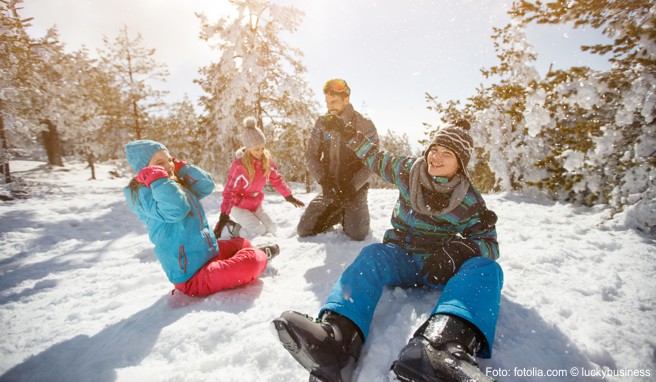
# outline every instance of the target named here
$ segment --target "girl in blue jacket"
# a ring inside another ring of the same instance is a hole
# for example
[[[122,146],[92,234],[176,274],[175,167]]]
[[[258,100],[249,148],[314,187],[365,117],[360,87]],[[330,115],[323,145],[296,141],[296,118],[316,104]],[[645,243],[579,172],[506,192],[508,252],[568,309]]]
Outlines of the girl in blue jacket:
[[[208,173],[197,167],[171,157],[165,146],[161,143],[149,140],[139,140],[128,143],[125,147],[127,161],[138,174],[123,191],[130,208],[140,220],[146,224],[151,242],[155,245],[154,252],[168,278],[177,290],[191,296],[204,296],[251,282],[263,272],[269,259],[279,253],[276,244],[263,248],[252,248],[248,240],[241,238],[218,241],[209,226],[200,200],[211,193],[214,187],[214,182]]]
[[[469,179],[466,170],[473,148],[473,142],[468,132],[469,124],[466,120],[438,131],[421,158],[398,156],[381,150],[353,128],[337,119],[326,115],[324,125],[341,136],[371,170],[399,189],[399,196],[391,218],[392,228],[385,233],[383,242],[366,246],[338,280],[316,320],[292,311],[285,312],[273,322],[282,343],[295,359],[311,373],[311,380],[347,382],[351,380],[377,304],[385,287],[428,287],[442,292],[428,320],[420,326],[391,366],[391,371],[400,381],[492,381],[477,368],[475,356],[489,358],[491,354],[503,280],[502,270],[495,261],[499,255],[495,229],[496,215],[487,209],[481,196]]]

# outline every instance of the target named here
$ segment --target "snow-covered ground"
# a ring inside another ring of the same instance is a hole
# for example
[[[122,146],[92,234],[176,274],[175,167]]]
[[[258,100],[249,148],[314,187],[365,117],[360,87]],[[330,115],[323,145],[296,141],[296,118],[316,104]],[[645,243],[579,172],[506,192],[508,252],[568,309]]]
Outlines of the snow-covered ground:
[[[280,256],[271,262],[261,278],[249,285],[199,300],[175,293],[155,260],[145,228],[128,210],[121,191],[128,178],[110,178],[108,165],[98,165],[98,181],[88,180],[90,171],[81,164],[72,164],[63,169],[51,169],[39,162],[13,161],[11,170],[29,188],[29,198],[0,203],[0,381],[304,381],[308,375],[277,342],[269,322],[288,308],[315,315],[340,274],[364,245],[382,240],[396,197],[395,190],[373,190],[368,194],[373,230],[364,242],[349,241],[339,230],[303,240],[294,235],[300,212],[275,193],[268,194],[264,204],[279,225]],[[647,381],[656,379],[656,246],[654,240],[622,226],[620,219],[605,220],[608,211],[535,200],[512,194],[486,195],[487,204],[499,215],[498,231],[505,281],[492,360],[482,360],[481,366],[502,381],[548,380],[552,381],[601,380],[600,373],[649,374],[643,377],[605,377],[611,381]],[[439,295],[431,291],[395,288],[383,293],[356,375],[358,381],[388,381],[388,367],[417,327],[426,319]],[[211,222],[219,218],[220,187],[203,202]],[[315,194],[303,194],[296,186],[298,197],[308,203]],[[545,377],[555,371],[560,377]]]

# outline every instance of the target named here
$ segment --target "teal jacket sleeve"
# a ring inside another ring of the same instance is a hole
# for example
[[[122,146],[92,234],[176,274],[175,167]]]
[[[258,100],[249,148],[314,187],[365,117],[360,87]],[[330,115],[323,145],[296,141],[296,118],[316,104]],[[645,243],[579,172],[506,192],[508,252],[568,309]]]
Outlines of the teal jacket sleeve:
[[[416,158],[403,156],[398,156],[380,149],[377,144],[367,139],[365,135],[359,133],[347,144],[373,173],[378,175],[385,181],[395,185],[402,190],[408,187],[403,181],[404,174],[407,174]]]
[[[211,194],[215,186],[215,184],[210,174],[196,166],[188,164],[185,164],[178,172],[178,176],[184,179],[192,188],[197,195],[199,199],[201,199]]]

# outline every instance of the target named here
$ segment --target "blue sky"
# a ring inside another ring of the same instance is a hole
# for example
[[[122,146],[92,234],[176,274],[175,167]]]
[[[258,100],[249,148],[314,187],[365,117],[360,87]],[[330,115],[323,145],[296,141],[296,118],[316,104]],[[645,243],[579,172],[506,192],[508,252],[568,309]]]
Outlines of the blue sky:
[[[484,79],[479,70],[497,64],[491,37],[492,28],[504,26],[510,20],[506,13],[512,1],[500,0],[441,0],[427,1],[394,0],[376,1],[335,0],[277,0],[278,3],[291,4],[305,13],[302,25],[296,33],[284,37],[290,44],[304,52],[303,62],[309,71],[307,77],[319,102],[323,103],[321,88],[326,79],[333,77],[345,77],[352,89],[351,101],[357,110],[366,112],[382,133],[388,130],[408,134],[413,147],[419,147],[416,141],[424,136],[422,122],[437,123],[437,115],[426,110],[425,91],[441,100],[464,99],[472,95]],[[198,38],[200,24],[194,13],[203,13],[213,20],[232,11],[228,1],[204,0],[114,0],[110,1],[60,0],[26,0],[22,16],[34,18],[30,32],[33,36],[42,36],[48,28],[56,24],[63,41],[70,50],[79,49],[83,44],[93,52],[102,45],[102,37],[106,36],[113,40],[122,24],[126,24],[131,34],[142,33],[144,46],[157,49],[156,60],[167,65],[171,74],[165,87],[171,91],[168,101],[180,101],[185,93],[194,100],[203,92],[191,81],[198,76],[198,68],[216,60],[219,55]],[[580,51],[581,44],[594,44],[605,40],[598,31],[574,29],[563,26],[538,26],[527,31],[529,41],[538,53],[537,69],[543,75],[551,64],[556,68],[585,65],[595,68],[609,67],[605,60]]]

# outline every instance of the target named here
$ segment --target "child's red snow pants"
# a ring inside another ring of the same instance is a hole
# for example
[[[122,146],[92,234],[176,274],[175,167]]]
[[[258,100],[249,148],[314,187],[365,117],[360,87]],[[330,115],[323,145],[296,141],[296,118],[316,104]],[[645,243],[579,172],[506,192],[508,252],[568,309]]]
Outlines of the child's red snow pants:
[[[229,240],[218,240],[219,256],[209,261],[194,274],[191,279],[183,283],[175,284],[176,289],[189,296],[204,297],[220,291],[232,288],[249,283],[258,277],[264,270],[267,264],[267,256],[262,250],[251,247],[251,243],[247,239],[241,238],[234,238]]]

